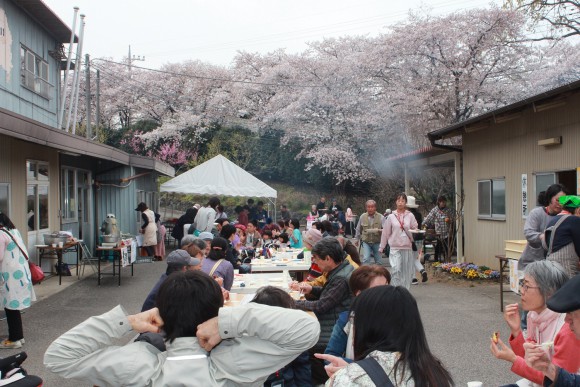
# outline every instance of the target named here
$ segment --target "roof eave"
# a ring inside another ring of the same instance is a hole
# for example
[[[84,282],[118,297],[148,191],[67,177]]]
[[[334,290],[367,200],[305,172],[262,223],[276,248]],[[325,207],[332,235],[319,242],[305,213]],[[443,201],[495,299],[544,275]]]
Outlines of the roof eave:
[[[477,123],[483,123],[486,121],[491,121],[490,124],[495,121],[495,117],[508,113],[512,113],[520,110],[524,110],[529,105],[533,106],[534,104],[543,100],[555,97],[566,92],[580,90],[580,80],[575,81],[551,90],[544,92],[495,110],[443,128],[428,133],[427,136],[432,143],[435,141],[459,136],[467,132],[466,128]]]
[[[40,25],[61,44],[70,43],[72,31],[70,27],[60,19],[60,17],[56,14],[41,0],[19,0],[12,2],[19,7]],[[78,43],[78,37],[75,33],[74,39],[74,43]]]

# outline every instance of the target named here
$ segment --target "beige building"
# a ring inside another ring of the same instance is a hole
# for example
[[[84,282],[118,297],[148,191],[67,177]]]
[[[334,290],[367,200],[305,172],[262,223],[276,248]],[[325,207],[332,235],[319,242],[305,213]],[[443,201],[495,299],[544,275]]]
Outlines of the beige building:
[[[504,240],[524,239],[523,229],[527,214],[536,206],[538,193],[554,183],[564,184],[572,193],[580,193],[579,169],[580,165],[580,80],[454,125],[429,133],[428,137],[436,149],[446,139],[460,137],[462,145],[457,153],[462,155],[461,172],[462,181],[456,182],[458,187],[463,186],[464,200],[464,261],[496,267],[498,263],[494,256],[504,253]]]

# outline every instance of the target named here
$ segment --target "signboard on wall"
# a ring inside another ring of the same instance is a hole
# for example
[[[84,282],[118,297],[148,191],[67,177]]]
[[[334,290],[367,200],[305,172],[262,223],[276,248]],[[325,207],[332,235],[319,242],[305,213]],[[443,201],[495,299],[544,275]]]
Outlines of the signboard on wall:
[[[527,174],[522,174],[521,181],[521,196],[522,202],[521,206],[522,216],[525,220],[528,214],[528,181]]]
[[[508,262],[509,264],[509,269],[510,289],[511,291],[519,294],[519,279],[518,264],[518,260],[511,259],[510,258]]]

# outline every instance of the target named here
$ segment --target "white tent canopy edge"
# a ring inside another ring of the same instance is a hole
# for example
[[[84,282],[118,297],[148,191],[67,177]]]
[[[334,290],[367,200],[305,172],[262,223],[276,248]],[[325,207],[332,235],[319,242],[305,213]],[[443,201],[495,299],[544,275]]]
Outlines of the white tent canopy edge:
[[[276,205],[277,191],[220,154],[190,170],[162,184],[160,188],[160,192],[166,192],[187,194],[252,197],[261,197],[268,198],[270,202],[274,205],[274,220],[276,215]]]

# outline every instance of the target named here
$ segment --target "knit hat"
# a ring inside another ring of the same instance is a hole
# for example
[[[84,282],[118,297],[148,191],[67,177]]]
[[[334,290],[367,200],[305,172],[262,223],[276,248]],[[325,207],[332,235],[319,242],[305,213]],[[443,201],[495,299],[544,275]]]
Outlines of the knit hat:
[[[207,232],[201,232],[198,237],[203,240],[205,241],[209,240],[213,240],[214,236],[211,232]]]
[[[561,196],[559,199],[559,203],[564,207],[576,208],[580,207],[580,197],[573,195],[567,195],[565,196]]]
[[[322,235],[320,231],[316,229],[312,228],[310,228],[306,233],[303,239],[304,242],[307,243],[313,247],[322,239]]]
[[[547,300],[547,304],[548,308],[559,313],[568,313],[580,309],[580,276],[578,274],[569,280]]]
[[[196,258],[191,257],[188,252],[184,250],[179,249],[173,251],[167,256],[166,261],[168,265],[196,266],[200,264],[200,260]]]

